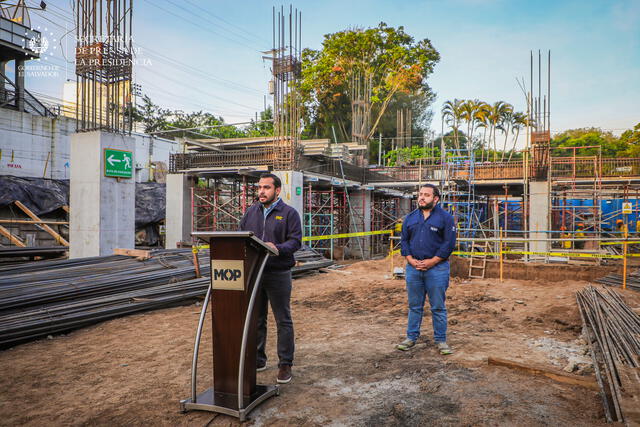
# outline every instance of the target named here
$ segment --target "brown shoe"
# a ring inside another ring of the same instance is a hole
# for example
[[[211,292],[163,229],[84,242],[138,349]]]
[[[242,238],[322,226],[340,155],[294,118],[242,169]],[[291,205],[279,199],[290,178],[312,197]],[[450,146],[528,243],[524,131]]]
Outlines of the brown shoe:
[[[290,382],[292,378],[291,370],[291,366],[289,365],[281,365],[278,372],[277,379],[277,383],[281,384],[285,384]]]

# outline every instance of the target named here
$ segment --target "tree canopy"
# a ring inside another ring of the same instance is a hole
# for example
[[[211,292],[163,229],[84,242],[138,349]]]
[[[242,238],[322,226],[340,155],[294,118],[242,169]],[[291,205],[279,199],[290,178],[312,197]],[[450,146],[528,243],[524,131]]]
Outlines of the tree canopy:
[[[173,132],[166,134],[172,137],[180,137],[189,136],[195,138],[211,137],[224,138],[264,136],[273,135],[272,111],[270,107],[265,111],[261,112],[259,121],[252,120],[249,125],[241,128],[233,125],[226,125],[221,115],[217,117],[213,114],[201,111],[195,112],[185,112],[181,110],[172,110],[163,108],[153,103],[149,96],[144,95],[142,99],[143,103],[135,108],[133,115],[134,121],[143,125],[145,132],[150,133],[166,130]],[[176,132],[175,129],[191,129],[191,131],[184,131]]]
[[[371,118],[368,139],[372,137],[395,95],[401,93],[423,97],[431,102],[432,92],[426,81],[441,57],[428,39],[416,40],[405,32],[402,26],[396,28],[380,23],[377,27],[362,29],[351,29],[325,35],[321,50],[305,49],[302,54],[302,75],[299,85],[305,115],[305,134],[317,137],[331,137],[338,132],[344,140],[350,140],[352,103],[356,87],[370,88]],[[413,117],[424,116],[424,110]]]
[[[591,147],[589,148],[579,148],[574,151],[577,156],[594,156],[601,153],[602,157],[640,157],[640,123],[634,127],[634,130],[627,130],[619,137],[615,136],[612,132],[603,130],[598,128],[587,128],[571,129],[555,135],[551,141],[552,155],[557,156],[572,156],[574,150],[559,148],[578,147]]]

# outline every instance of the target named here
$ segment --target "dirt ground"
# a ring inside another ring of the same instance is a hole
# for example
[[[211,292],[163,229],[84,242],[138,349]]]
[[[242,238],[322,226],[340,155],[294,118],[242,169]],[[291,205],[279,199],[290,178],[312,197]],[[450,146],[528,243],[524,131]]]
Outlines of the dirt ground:
[[[295,280],[292,304],[296,334],[296,361],[292,383],[282,386],[280,396],[269,399],[250,414],[249,425],[590,425],[605,424],[598,392],[486,364],[488,355],[560,369],[573,364],[583,375],[591,375],[590,360],[579,337],[581,324],[573,293],[588,283],[575,281],[554,282],[508,280],[501,284],[497,279],[473,280],[452,279],[448,293],[449,341],[455,352],[452,356],[440,356],[433,347],[430,316],[426,316],[421,341],[411,352],[399,352],[393,346],[404,337],[407,310],[404,281],[389,278],[389,261],[370,261],[353,264],[339,271],[319,274]],[[33,342],[0,352],[0,425],[235,425],[235,418],[203,412],[180,413],[178,401],[189,395],[192,347],[200,306],[190,305],[121,318],[50,339]],[[199,369],[199,390],[211,385],[211,347],[209,329],[205,330]],[[257,375],[260,383],[274,384],[276,374],[274,324],[270,324],[269,369]],[[624,295],[634,308],[640,307],[640,295],[630,291]]]

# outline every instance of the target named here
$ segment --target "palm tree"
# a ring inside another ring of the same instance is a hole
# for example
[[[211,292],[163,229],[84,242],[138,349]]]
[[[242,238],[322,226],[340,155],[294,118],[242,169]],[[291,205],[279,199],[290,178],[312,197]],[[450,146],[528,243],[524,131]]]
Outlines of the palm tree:
[[[483,137],[481,143],[482,157],[481,157],[484,162],[484,146],[486,138],[486,133],[488,125],[488,117],[490,110],[490,106],[485,102],[482,101],[478,102],[476,111],[473,118],[474,123],[474,127],[472,127],[472,134],[474,129],[484,128]],[[470,135],[470,139],[472,139],[474,135]]]
[[[459,137],[458,133],[462,114],[462,107],[464,100],[454,99],[454,101],[447,101],[443,104],[442,113],[443,120],[446,124],[452,128],[454,135],[454,145],[456,149],[460,149],[459,141]]]
[[[509,114],[513,112],[513,106],[510,104],[503,101],[498,101],[491,105],[487,119],[490,126],[489,130],[489,134],[490,142],[493,141],[494,161],[497,161],[497,153],[496,134],[496,130],[500,129],[503,130],[503,126],[504,120],[505,115]]]
[[[504,134],[504,139],[503,148],[501,151],[501,162],[504,161],[509,134],[512,124],[514,120],[514,115],[513,111],[506,111],[502,117],[501,123],[499,128]]]
[[[513,114],[512,127],[512,132],[515,132],[515,136],[513,140],[513,144],[509,156],[508,161],[512,161],[511,160],[520,131],[524,126],[528,126],[530,122],[529,123],[529,118],[526,113],[521,112],[517,112]]]
[[[466,131],[467,139],[467,150],[472,150],[472,145],[471,140],[473,129],[474,121],[473,119],[477,109],[477,105],[479,101],[477,100],[466,100],[462,102],[460,109],[461,116],[460,117],[461,121],[467,121],[467,133]]]

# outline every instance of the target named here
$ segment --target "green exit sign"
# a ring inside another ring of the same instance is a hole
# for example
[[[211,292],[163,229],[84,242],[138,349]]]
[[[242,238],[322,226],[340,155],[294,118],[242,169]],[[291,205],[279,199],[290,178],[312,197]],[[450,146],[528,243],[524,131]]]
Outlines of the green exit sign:
[[[107,177],[132,178],[133,174],[133,166],[132,161],[133,159],[132,152],[128,151],[106,148],[104,150],[104,169],[106,178]]]

